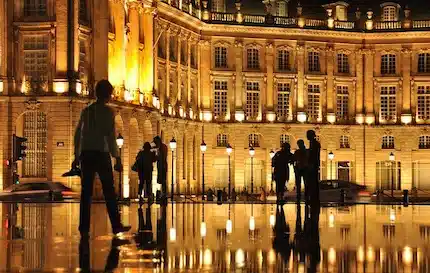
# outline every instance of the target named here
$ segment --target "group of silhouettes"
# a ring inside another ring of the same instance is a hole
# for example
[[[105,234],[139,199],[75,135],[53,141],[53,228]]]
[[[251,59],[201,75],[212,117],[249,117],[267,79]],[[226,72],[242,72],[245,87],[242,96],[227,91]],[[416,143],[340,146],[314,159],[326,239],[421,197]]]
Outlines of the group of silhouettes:
[[[283,143],[281,150],[276,153],[272,159],[273,174],[272,175],[276,183],[277,202],[283,202],[286,185],[290,177],[290,166],[291,164],[294,168],[297,198],[297,202],[300,202],[301,198],[301,182],[304,181],[304,198],[306,203],[319,203],[319,180],[320,158],[320,152],[321,146],[316,137],[315,131],[311,130],[307,130],[307,138],[309,141],[309,148],[307,149],[303,140],[298,140],[297,143],[298,148],[294,153],[291,153],[291,147],[289,143]]]

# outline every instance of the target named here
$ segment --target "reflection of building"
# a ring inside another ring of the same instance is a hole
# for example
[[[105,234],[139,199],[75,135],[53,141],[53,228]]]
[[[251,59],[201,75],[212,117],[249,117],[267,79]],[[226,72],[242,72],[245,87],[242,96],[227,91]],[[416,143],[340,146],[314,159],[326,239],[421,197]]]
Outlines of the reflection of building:
[[[110,1],[106,0],[76,1],[72,9],[66,10],[68,1],[28,0],[22,5],[10,0],[0,11],[5,19],[0,33],[0,90],[3,96],[1,102],[4,135],[0,155],[4,159],[9,158],[10,134],[15,132],[29,138],[28,156],[20,171],[25,179],[49,179],[63,181],[79,189],[78,180],[60,178],[72,161],[72,134],[79,117],[79,112],[92,95],[94,82],[107,77],[115,87],[116,129],[125,137],[124,162],[127,171],[143,142],[160,133],[167,143],[174,135],[178,143],[175,168],[177,188],[181,191],[199,192],[201,181],[201,158],[199,147],[203,136],[208,148],[206,155],[206,187],[227,187],[227,173],[225,144],[230,143],[234,149],[232,156],[232,181],[236,188],[249,187],[250,165],[247,149],[250,143],[256,148],[255,165],[255,185],[268,186],[270,181],[269,151],[278,147],[282,141],[290,141],[294,149],[297,139],[304,138],[306,129],[315,129],[323,146],[321,178],[336,177],[357,181],[375,188],[391,188],[389,181],[394,176],[396,188],[430,188],[430,161],[426,160],[430,146],[430,134],[425,126],[430,118],[429,93],[430,53],[428,44],[430,21],[421,18],[429,15],[419,13],[429,3],[421,3],[413,12],[394,3],[377,3],[373,10],[363,14],[344,2],[328,3],[322,7],[294,6],[296,2],[271,0],[247,2],[243,1],[217,0]],[[124,194],[135,196],[137,187],[137,176],[128,170],[124,175]],[[329,168],[328,151],[335,152],[334,168]],[[396,163],[387,162],[389,152],[394,152]],[[3,168],[1,179],[6,186],[7,170]]]

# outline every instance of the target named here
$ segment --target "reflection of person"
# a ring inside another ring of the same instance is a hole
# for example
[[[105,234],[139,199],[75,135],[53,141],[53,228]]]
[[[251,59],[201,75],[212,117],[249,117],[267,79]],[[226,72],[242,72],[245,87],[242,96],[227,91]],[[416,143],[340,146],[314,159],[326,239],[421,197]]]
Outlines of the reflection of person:
[[[284,210],[282,206],[277,206],[276,213],[276,220],[274,228],[274,238],[272,244],[274,250],[279,253],[282,258],[284,263],[288,265],[291,249],[292,251],[292,246],[290,242],[290,228],[286,220]]]
[[[276,183],[277,200],[279,201],[283,199],[285,188],[286,183],[289,179],[289,168],[288,164],[292,162],[292,155],[290,151],[290,143],[284,143],[281,150],[277,152],[274,156],[272,160],[272,166],[274,169],[274,179]]]
[[[137,171],[139,176],[139,199],[142,200],[142,192],[145,187],[144,193],[144,197],[151,199],[152,197],[152,182],[153,164],[156,160],[155,154],[151,150],[151,146],[149,142],[145,142],[142,150],[138,154],[136,158],[137,167]],[[147,201],[150,202],[150,200]]]
[[[320,151],[321,147],[320,143],[316,140],[316,136],[315,131],[311,130],[307,130],[307,138],[310,143],[309,151],[308,170],[308,175],[309,195],[310,201],[315,203],[319,203],[320,198],[319,197],[319,180],[320,158]]]
[[[153,239],[152,225],[151,214],[151,206],[148,206],[145,210],[145,218],[144,216],[142,207],[139,207],[138,211],[138,215],[139,223],[138,231],[135,236],[135,240],[138,248],[141,249],[154,249],[156,245]]]
[[[113,233],[128,231],[131,227],[122,225],[120,221],[120,217],[117,206],[112,169],[111,156],[116,159],[115,169],[121,172],[122,166],[118,148],[116,144],[114,114],[112,110],[107,105],[111,97],[113,90],[112,85],[106,80],[100,80],[96,86],[96,92],[97,101],[88,106],[83,110],[76,130],[74,139],[75,151],[75,159],[72,164],[72,170],[80,163],[82,171],[82,176],[79,230],[82,236],[87,236],[89,231],[90,223],[91,200],[92,196],[95,173],[98,173],[102,186],[108,212],[112,227]]]
[[[306,184],[306,180],[305,175],[307,171],[308,164],[308,160],[306,147],[303,140],[302,141],[301,139],[297,141],[298,148],[299,149],[295,151],[294,156],[294,166],[295,176],[296,186],[297,202],[300,202],[301,196],[301,182],[303,178],[305,185],[305,200],[307,200],[308,190]]]
[[[321,260],[320,247],[319,224],[319,220],[320,208],[319,204],[314,204],[316,205],[306,206],[306,209],[304,223],[304,233],[306,240],[306,251],[309,258],[309,264],[307,272],[317,272],[317,267]]]
[[[157,152],[157,183],[161,185],[162,189],[162,193],[163,197],[167,197],[167,173],[168,169],[167,162],[167,157],[168,149],[166,144],[164,144],[159,136],[155,136],[153,140],[155,144],[158,151]]]

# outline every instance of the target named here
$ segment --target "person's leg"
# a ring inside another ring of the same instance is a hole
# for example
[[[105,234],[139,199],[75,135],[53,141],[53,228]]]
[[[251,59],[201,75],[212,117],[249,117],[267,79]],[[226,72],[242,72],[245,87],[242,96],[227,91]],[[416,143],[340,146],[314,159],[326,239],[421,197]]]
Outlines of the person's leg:
[[[98,161],[98,166],[97,171],[99,175],[102,184],[103,192],[107,209],[113,230],[117,229],[121,227],[120,215],[119,214],[117,202],[117,198],[115,193],[112,166],[110,155],[106,153],[102,153]]]
[[[80,211],[80,216],[79,231],[84,234],[89,232],[90,225],[91,205],[91,201],[93,190],[93,186],[95,175],[95,169],[94,160],[90,153],[83,153],[81,160],[81,169],[82,173],[81,182],[81,188]]]
[[[295,168],[295,178],[296,194],[296,201],[299,202],[300,202],[301,198],[301,183],[300,170],[297,168]]]
[[[150,198],[152,198],[152,172],[145,180],[145,197]]]
[[[142,194],[144,186],[144,181],[143,176],[139,175],[139,181],[138,196],[139,198],[142,197]]]

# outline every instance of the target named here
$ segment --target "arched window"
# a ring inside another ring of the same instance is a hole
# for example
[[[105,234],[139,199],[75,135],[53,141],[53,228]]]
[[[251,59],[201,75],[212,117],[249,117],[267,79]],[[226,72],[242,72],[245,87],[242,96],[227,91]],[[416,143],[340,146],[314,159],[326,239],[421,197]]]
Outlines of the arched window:
[[[290,143],[290,136],[285,134],[282,134],[280,137],[280,147],[282,147],[284,143]]]
[[[23,136],[27,139],[26,146],[27,144],[26,156],[23,160],[23,177],[42,178],[47,178],[47,146],[48,142],[47,133],[47,120],[46,116],[43,112],[37,111],[29,111],[24,114],[23,119]]]
[[[350,147],[350,145],[349,136],[343,135],[341,136],[340,137],[340,148],[347,149],[351,148]]]
[[[389,136],[387,135],[382,137],[382,149],[394,149],[395,147],[394,141],[394,137],[393,136]]]
[[[260,147],[260,139],[258,134],[254,134],[254,133],[248,136],[249,147]]]
[[[420,136],[419,139],[419,149],[430,149],[430,135],[423,135],[425,136]]]

